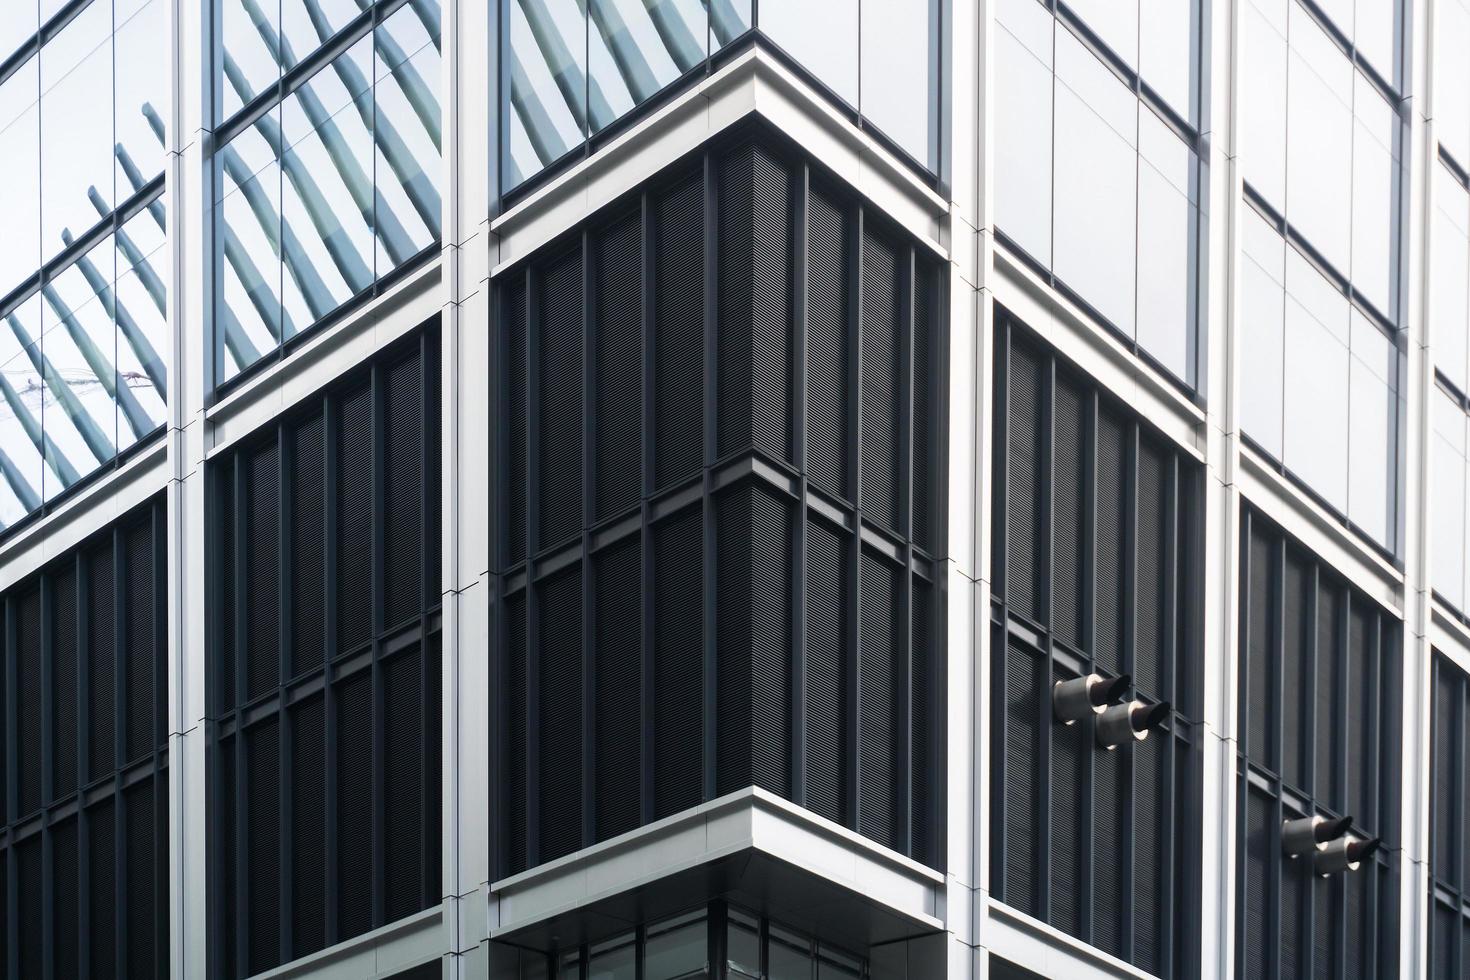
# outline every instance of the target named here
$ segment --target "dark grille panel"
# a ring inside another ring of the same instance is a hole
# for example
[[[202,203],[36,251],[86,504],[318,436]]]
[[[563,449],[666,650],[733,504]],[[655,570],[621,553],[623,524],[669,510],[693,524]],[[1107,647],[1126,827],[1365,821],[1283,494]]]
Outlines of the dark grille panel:
[[[544,549],[577,534],[582,525],[582,478],[583,394],[582,253],[577,249],[554,262],[540,279],[538,338],[538,388],[539,546]]]
[[[42,977],[44,951],[43,938],[43,907],[39,899],[43,892],[42,848],[40,835],[35,835],[14,846],[17,894],[19,899],[16,919],[19,972],[20,977]]]
[[[15,618],[16,738],[15,758],[18,766],[16,817],[25,817],[41,806],[42,719],[39,693],[42,689],[41,598],[39,586],[32,586],[10,600],[12,613]]]
[[[115,652],[114,648],[116,599],[113,549],[109,543],[90,552],[85,561],[88,574],[88,602],[87,615],[88,637],[88,725],[89,753],[87,776],[89,783],[115,768],[116,723]]]
[[[291,675],[296,676],[323,663],[325,654],[323,625],[326,606],[324,593],[325,529],[325,422],[321,416],[313,416],[294,431],[292,443],[292,468],[289,482],[291,533]]]
[[[160,870],[166,879],[167,862],[159,863],[156,858],[154,845],[158,830],[155,819],[154,788],[150,780],[129,790],[125,795],[127,847],[126,923],[127,927],[127,975],[131,977],[147,977],[156,975],[160,953],[165,961],[169,958],[167,949],[159,950],[155,947],[155,930],[159,913],[157,888]],[[162,914],[167,914],[166,904]]]
[[[77,789],[78,757],[78,636],[77,575],[73,564],[69,562],[52,580],[52,600],[51,609],[52,639],[53,741],[52,801],[71,795]]]
[[[86,818],[89,830],[88,877],[89,929],[87,935],[91,977],[100,979],[116,976],[117,970],[117,919],[118,911],[116,867],[116,816],[114,803],[110,799],[105,803],[91,807]]]
[[[655,692],[653,732],[654,776],[654,819],[697,805],[702,799],[703,690],[702,557],[702,515],[698,509],[689,509],[656,525],[653,531],[654,594],[654,681]]]
[[[596,785],[596,839],[600,841],[635,829],[640,823],[639,784],[641,765],[641,690],[639,664],[642,649],[640,595],[634,585],[639,579],[642,557],[638,538],[630,538],[598,554],[594,561],[596,616],[595,630],[597,693],[594,742]]]
[[[440,660],[438,656],[440,554],[439,363],[437,330],[432,325],[413,332],[211,463],[213,525],[236,527],[243,562],[215,564],[218,625],[211,636],[209,679],[218,701],[210,727],[220,776],[210,784],[210,868],[222,887],[210,889],[211,976],[245,976],[309,954],[418,912],[440,898]],[[247,689],[237,697],[229,688],[229,658],[244,642]],[[153,891],[157,907],[166,908],[166,878]],[[289,641],[283,678],[280,639]],[[282,463],[292,476],[281,484]]]
[[[996,460],[1003,489],[994,496],[995,557],[1005,564],[993,601],[992,685],[994,690],[992,891],[1002,901],[1154,975],[1187,977],[1196,967],[1189,901],[1181,899],[1198,853],[1199,786],[1196,738],[1198,635],[1183,608],[1203,573],[1197,464],[1052,351],[1003,309],[997,308]],[[1054,716],[1053,684],[1091,673],[1132,675],[1130,698],[1171,704],[1172,710],[1146,740],[1106,749],[1098,744],[1096,720],[1088,716],[1065,726]]]
[[[51,832],[53,900],[52,915],[54,974],[58,977],[80,977],[79,952],[80,948],[79,867],[80,855],[76,819],[72,818],[61,824],[54,826]],[[149,922],[145,925],[150,931],[155,923]]]
[[[899,321],[899,252],[886,238],[865,231],[862,246],[861,290],[862,466],[862,505],[865,515],[892,531],[900,529],[899,456],[901,445],[899,401],[902,391],[900,346],[905,340]]]
[[[161,640],[155,634],[154,611],[155,582],[161,575],[154,572],[153,529],[148,522],[127,529],[126,610],[127,632],[125,711],[127,736],[125,757],[130,762],[150,752],[160,737],[154,714],[154,671]]]
[[[808,200],[808,377],[807,381],[808,421],[808,465],[812,479],[829,491],[844,497],[848,492],[850,425],[850,317],[848,298],[850,235],[847,211],[815,186]]]
[[[599,288],[596,292],[596,461],[597,517],[606,517],[631,507],[640,498],[640,468],[628,463],[640,458],[642,439],[643,377],[642,356],[642,251],[640,214],[635,214],[618,221],[603,234],[598,251]]]
[[[1429,977],[1459,978],[1470,963],[1466,939],[1470,932],[1470,913],[1465,912],[1470,883],[1470,813],[1463,805],[1470,797],[1470,741],[1470,677],[1445,655],[1434,653],[1430,805],[1431,858],[1429,872],[1429,900],[1432,911],[1429,948]],[[1367,895],[1356,901],[1361,917],[1367,917]],[[1349,928],[1357,925],[1358,915],[1351,918]]]
[[[702,417],[704,392],[703,343],[704,327],[703,184],[697,175],[684,180],[661,195],[654,207],[656,228],[654,305],[656,310],[655,399],[655,486],[664,487],[694,474],[701,465],[703,437],[697,421]]]
[[[752,785],[778,794],[942,868],[942,693],[943,593],[936,583],[945,480],[940,469],[943,268],[921,247],[868,219],[869,258],[860,265],[855,234],[868,213],[859,198],[812,185],[813,169],[783,146],[744,130],[721,144],[497,276],[494,331],[507,392],[494,439],[495,481],[506,509],[493,524],[494,584],[502,620],[491,633],[500,747],[492,801],[498,877]],[[864,315],[863,356],[872,368],[859,385],[859,289],[872,299]],[[859,589],[858,548],[869,541],[873,580]],[[586,393],[551,379],[588,370]],[[857,511],[858,458],[865,460],[865,512]],[[909,540],[911,522],[928,536],[921,550]],[[591,473],[578,464],[584,443],[592,448]],[[533,552],[521,561],[529,521]]]
[[[582,717],[582,640],[581,617],[582,578],[579,566],[550,578],[540,589],[539,703],[540,789],[539,797],[540,861],[546,861],[568,854],[582,847],[581,775]]]
[[[822,520],[811,518],[807,524],[807,574],[805,658],[806,722],[805,759],[806,807],[840,824],[848,823],[844,794],[848,779],[848,756],[844,748],[847,723],[848,577],[848,546],[843,537]]]

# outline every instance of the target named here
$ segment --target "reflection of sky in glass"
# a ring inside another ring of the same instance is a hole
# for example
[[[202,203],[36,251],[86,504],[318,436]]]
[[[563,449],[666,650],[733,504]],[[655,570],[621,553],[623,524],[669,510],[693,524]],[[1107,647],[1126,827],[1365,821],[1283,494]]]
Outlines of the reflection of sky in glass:
[[[49,270],[38,289],[0,320],[0,525],[9,526],[86,477],[165,422],[166,351],[164,202],[159,198],[146,205],[116,232],[96,239],[62,268]],[[0,206],[7,215],[6,233],[0,237],[0,295],[35,276],[43,263],[86,236],[162,172],[165,157],[162,125],[170,110],[167,0],[94,0],[78,12],[36,55],[0,86]],[[38,15],[42,23],[63,6],[58,0],[45,0],[37,8],[21,11],[19,3],[6,3],[0,21],[0,56],[34,36]]]
[[[315,323],[438,239],[442,208],[438,186],[441,136],[438,0],[412,0],[314,74],[220,149],[221,179],[216,225],[217,269],[222,284],[216,308],[217,377],[226,381],[289,337]],[[290,68],[366,7],[366,0],[287,0],[276,16],[265,17],[257,0],[225,0],[226,16],[232,9],[252,27],[239,41],[244,57],[226,60],[224,84],[240,105],[255,93],[260,66]]]

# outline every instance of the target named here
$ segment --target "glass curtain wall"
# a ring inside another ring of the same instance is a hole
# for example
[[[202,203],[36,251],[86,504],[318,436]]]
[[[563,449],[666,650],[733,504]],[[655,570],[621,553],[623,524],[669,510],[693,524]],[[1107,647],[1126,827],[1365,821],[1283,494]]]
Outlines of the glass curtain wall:
[[[1470,503],[1467,499],[1467,430],[1470,426],[1470,297],[1470,168],[1470,64],[1463,55],[1470,45],[1470,9],[1460,0],[1446,0],[1437,6],[1435,42],[1439,53],[1434,62],[1434,131],[1438,147],[1438,163],[1433,163],[1432,194],[1435,205],[1431,227],[1429,333],[1437,386],[1433,411],[1432,502],[1435,533],[1432,578],[1435,593],[1464,617],[1470,610],[1470,590],[1467,586],[1466,541]]]
[[[95,0],[56,16],[60,2],[14,2],[0,9],[0,186],[0,212],[8,216],[0,244],[0,531],[13,525],[159,429],[165,418],[167,335],[164,327],[167,278],[163,193],[164,125],[170,102],[167,0]]]
[[[437,0],[220,0],[222,42],[218,55],[216,112],[227,118],[218,131],[214,253],[216,296],[214,323],[216,382],[225,382],[355,298],[374,293],[389,274],[436,247],[441,229],[440,7]]]
[[[1242,427],[1253,445],[1381,550],[1397,551],[1399,423],[1402,413],[1400,241],[1404,127],[1400,118],[1402,65],[1397,37],[1400,13],[1394,0],[1346,0],[1310,5],[1294,0],[1250,0],[1242,6],[1243,88],[1239,147],[1248,205],[1242,235]]]
[[[592,141],[607,128],[679,80],[707,69],[709,59],[756,26],[761,36],[799,65],[867,128],[873,128],[926,171],[937,172],[939,147],[939,51],[941,0],[836,0],[821,3],[769,2],[754,10],[749,0],[501,0],[501,190],[506,193],[560,161],[590,151]]]
[[[1201,222],[1200,11],[1196,0],[1089,0],[1063,5],[1051,0],[1001,0],[997,8],[996,83],[1005,96],[997,101],[995,176],[996,225],[1005,243],[1054,284],[1070,294],[1123,339],[1190,390],[1197,386]]]

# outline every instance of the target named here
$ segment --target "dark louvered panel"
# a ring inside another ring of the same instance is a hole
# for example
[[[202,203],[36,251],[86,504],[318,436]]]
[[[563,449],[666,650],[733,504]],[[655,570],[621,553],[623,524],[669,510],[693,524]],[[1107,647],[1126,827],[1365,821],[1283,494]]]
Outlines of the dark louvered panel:
[[[860,716],[858,830],[862,834],[888,847],[899,847],[900,772],[898,755],[900,738],[898,697],[902,689],[898,643],[902,636],[897,612],[898,571],[884,559],[864,550],[860,573],[860,678],[858,711]]]
[[[703,742],[704,634],[702,616],[702,515],[698,508],[690,508],[660,522],[653,530],[654,608],[653,802],[655,819],[698,805],[702,798]]]
[[[583,391],[582,254],[579,248],[553,262],[538,281],[540,286],[537,344],[538,386],[539,548],[556,545],[577,534],[582,524],[582,491]]]
[[[118,598],[113,587],[116,577],[113,567],[113,551],[111,545],[103,545],[87,557],[87,782],[111,772],[115,763],[115,747],[118,742],[116,672],[118,652],[113,644],[116,633],[115,611]]]
[[[126,607],[125,618],[127,629],[125,706],[126,730],[125,759],[134,760],[150,752],[155,746],[157,725],[155,715],[155,668],[162,670],[161,641],[155,622],[155,590],[156,578],[154,540],[151,520],[146,519],[125,530]]]
[[[1044,364],[1037,353],[1018,343],[1012,347],[1006,373],[1008,396],[1004,406],[1006,431],[1005,556],[1005,600],[1011,611],[1038,620],[1042,613],[1039,585],[1043,552],[1038,545],[1045,514],[1040,468],[1045,423],[1043,378]]]
[[[89,922],[87,937],[91,976],[97,980],[114,977],[118,974],[117,952],[117,924],[118,904],[116,866],[116,814],[112,797],[105,800],[87,811],[88,865],[87,895]]]
[[[1128,916],[1127,881],[1124,874],[1129,867],[1128,855],[1131,842],[1128,819],[1133,792],[1130,761],[1124,751],[1100,752],[1093,750],[1092,763],[1094,767],[1093,812],[1094,825],[1092,854],[1093,866],[1093,943],[1109,953],[1121,957],[1125,954]]]
[[[723,494],[716,502],[716,582],[719,593],[717,631],[716,796],[723,795],[752,784],[755,724],[753,693],[753,636],[754,624],[752,556],[757,547],[752,540],[752,488],[745,483]]]
[[[381,788],[384,810],[384,879],[385,923],[419,912],[425,905],[424,862],[420,847],[423,840],[425,816],[423,801],[425,797],[423,663],[420,649],[412,647],[396,653],[382,664],[383,704],[383,769]]]
[[[1310,747],[1304,727],[1306,716],[1306,680],[1310,673],[1309,627],[1314,589],[1312,569],[1289,550],[1285,566],[1283,671],[1282,766],[1282,775],[1289,784],[1300,787],[1305,785],[1307,758]]]
[[[582,845],[581,779],[582,775],[582,572],[579,564],[557,574],[540,585],[539,618],[539,793],[540,861],[547,861],[577,851]]]
[[[862,507],[866,517],[891,530],[900,530],[900,401],[903,397],[901,345],[907,339],[900,323],[900,273],[907,256],[888,238],[868,231],[863,236],[860,282],[861,302],[861,385]]]
[[[423,359],[416,354],[395,362],[384,368],[383,443],[384,447],[383,532],[383,625],[390,628],[418,615],[423,608],[424,531],[424,472],[425,464]]]
[[[211,923],[217,923],[212,938],[218,947],[217,959],[223,976],[231,978],[237,976],[239,932],[237,924],[240,911],[237,858],[240,803],[237,796],[236,736],[220,738],[210,760],[209,774],[214,790],[209,799],[208,814],[212,834],[218,845],[209,868],[218,883],[212,901]]]
[[[1083,854],[1091,839],[1088,826],[1084,780],[1095,742],[1087,724],[1062,725],[1052,724],[1047,728],[1051,741],[1051,835],[1048,844],[1051,924],[1073,935],[1080,935],[1083,925],[1081,919],[1084,881]]]
[[[1343,668],[1347,662],[1341,642],[1341,593],[1334,583],[1324,580],[1317,594],[1318,606],[1314,686],[1315,690],[1314,790],[1315,797],[1342,813],[1344,802],[1338,772],[1346,734],[1342,729],[1338,706],[1342,699]]]
[[[808,468],[812,480],[825,489],[844,497],[848,496],[850,405],[850,317],[847,287],[850,243],[849,215],[835,199],[813,185],[808,201],[808,277],[807,308],[808,362],[807,370]]]
[[[442,544],[443,532],[442,509],[442,434],[443,424],[442,367],[438,332],[430,330],[423,337],[422,346],[424,397],[424,416],[422,440],[425,452],[424,518],[422,556],[424,571],[420,608],[425,609],[439,604],[443,591]]]
[[[338,916],[336,942],[367,932],[373,927],[372,890],[374,870],[374,847],[372,824],[373,760],[372,753],[373,709],[373,687],[370,673],[363,671],[338,684],[336,692],[336,803],[337,865],[336,880]]]
[[[354,649],[367,641],[373,627],[373,532],[374,524],[373,397],[371,385],[366,383],[344,392],[338,403],[339,424],[337,437],[336,508],[336,612],[337,648],[333,654]]]
[[[1359,764],[1349,766],[1346,790],[1348,807],[1359,827],[1368,830],[1382,830],[1379,819],[1379,807],[1373,793],[1373,785],[1368,777],[1369,767],[1379,755],[1374,744],[1372,719],[1379,703],[1390,704],[1386,691],[1391,690],[1389,674],[1376,662],[1375,647],[1379,642],[1379,621],[1376,613],[1364,599],[1355,597],[1351,604],[1347,669],[1348,715],[1345,736],[1348,740],[1348,756]],[[1470,854],[1462,854],[1462,859],[1470,863]],[[1387,646],[1392,641],[1384,640],[1382,645]]]
[[[936,465],[937,438],[941,439],[936,392],[942,390],[946,380],[933,377],[937,365],[935,345],[938,338],[935,326],[938,298],[938,275],[931,264],[920,260],[916,265],[913,301],[912,371],[913,377],[912,406],[912,504],[911,523],[913,539],[916,544],[932,551],[935,547],[931,529],[932,491],[931,473]]]
[[[53,826],[50,831],[52,859],[52,946],[54,961],[53,976],[60,978],[74,978],[80,975],[79,951],[80,945],[79,890],[79,845],[77,829],[77,821],[74,817]]]
[[[594,558],[595,624],[594,630],[596,694],[593,749],[595,757],[595,838],[601,841],[635,829],[640,820],[641,724],[641,549],[635,536],[598,553]]]
[[[933,585],[914,575],[912,582],[910,728],[909,733],[911,749],[909,804],[912,816],[910,853],[913,858],[938,867],[931,825],[932,815],[941,804],[935,793],[944,775],[935,751],[934,722],[938,715],[935,692],[941,689],[937,673],[941,665],[933,645]]]
[[[528,726],[527,697],[527,615],[525,594],[523,590],[505,600],[506,627],[505,675],[506,687],[502,701],[506,715],[506,820],[504,854],[507,874],[526,869],[527,861],[527,832],[528,828],[527,777]]]
[[[1052,630],[1055,637],[1082,649],[1083,600],[1086,580],[1084,572],[1085,533],[1088,504],[1085,496],[1087,476],[1086,460],[1088,407],[1088,394],[1076,383],[1064,375],[1059,375],[1055,389],[1053,424],[1053,529]]]
[[[39,585],[32,583],[11,600],[11,613],[14,618],[16,695],[15,702],[16,760],[17,768],[15,817],[25,817],[41,805],[42,722],[40,694],[42,687],[41,595]]]
[[[1294,862],[1283,865],[1279,880],[1280,896],[1280,918],[1278,952],[1280,977],[1302,977],[1306,975],[1308,949],[1304,945],[1306,934],[1304,927],[1307,913],[1306,902],[1311,881],[1309,871]]]
[[[641,489],[643,382],[642,349],[642,256],[640,215],[635,213],[616,222],[603,233],[598,244],[597,255],[595,395],[597,517],[604,517],[624,511],[638,501]]]
[[[1247,649],[1244,657],[1247,676],[1247,696],[1242,703],[1243,725],[1247,733],[1246,751],[1250,758],[1269,766],[1277,759],[1267,721],[1276,716],[1276,685],[1274,674],[1277,659],[1273,647],[1278,632],[1276,602],[1278,573],[1277,552],[1269,538],[1260,533],[1252,533],[1248,544],[1249,578],[1247,584],[1248,620],[1246,628]]]
[[[324,698],[316,695],[295,706],[290,715],[292,769],[291,774],[291,931],[293,956],[298,957],[326,946],[326,843],[327,835],[325,801],[326,787],[326,746]]]
[[[749,143],[728,152],[722,164],[718,180],[719,212],[718,354],[717,363],[718,407],[718,456],[752,446],[753,343],[755,336],[753,320],[755,284],[753,277],[754,245],[754,166],[757,149]]]
[[[1459,715],[1463,701],[1461,687],[1447,662],[1437,657],[1435,667],[1433,719],[1432,768],[1434,776],[1432,796],[1431,829],[1432,834],[1431,871],[1434,877],[1451,886],[1460,884],[1459,863],[1456,859],[1458,841],[1457,794],[1446,791],[1458,783],[1457,751],[1462,743]]]
[[[16,900],[15,921],[18,952],[19,976],[27,978],[43,977],[43,959],[45,952],[43,940],[43,872],[41,835],[35,834],[12,846],[16,864]]]
[[[1167,698],[1165,660],[1173,651],[1166,616],[1172,570],[1166,566],[1166,549],[1171,527],[1169,507],[1172,494],[1172,454],[1144,436],[1139,443],[1136,496],[1135,627],[1133,675],[1138,689],[1158,698]]]
[[[246,765],[244,812],[246,823],[246,854],[248,871],[246,887],[249,967],[251,974],[275,967],[280,961],[280,816],[279,725],[274,717],[247,730],[245,737]]]
[[[1169,839],[1172,830],[1168,824],[1171,744],[1162,731],[1155,731],[1150,738],[1133,746],[1134,763],[1133,828],[1134,850],[1133,963],[1151,973],[1163,975],[1168,967],[1163,959],[1170,912],[1165,906],[1165,882],[1171,871]]]
[[[506,317],[505,374],[507,381],[507,415],[506,534],[504,553],[508,563],[513,564],[525,558],[527,545],[528,457],[529,392],[528,383],[528,290],[523,276],[511,284],[507,291],[505,306]]]
[[[245,621],[247,696],[253,699],[279,685],[280,632],[281,614],[279,587],[280,563],[279,521],[280,517],[280,464],[277,444],[271,442],[257,450],[247,460],[248,497],[246,521],[247,579],[245,590],[246,614]]]
[[[427,639],[424,690],[424,774],[422,798],[416,800],[424,815],[423,879],[426,888],[425,903],[432,905],[441,892],[443,866],[442,839],[443,715],[442,687],[444,671],[444,661],[442,649],[442,633],[436,631]]]
[[[1039,749],[1037,711],[1046,677],[1046,665],[1038,656],[1014,643],[1003,645],[996,643],[991,650],[1003,656],[1005,713],[1004,762],[1005,795],[1004,804],[1004,835],[1005,857],[1004,876],[1004,902],[1032,916],[1041,913],[1036,877],[1040,858],[1038,832],[1042,794],[1039,768],[1036,763]]]
[[[1462,980],[1457,968],[1458,957],[1461,947],[1461,918],[1454,909],[1435,902],[1430,930],[1430,977],[1434,980]]]
[[[60,799],[73,793],[77,787],[78,761],[78,686],[77,579],[74,564],[68,561],[60,572],[52,577],[51,622],[52,692],[52,800]]]
[[[1129,497],[1127,435],[1131,426],[1111,410],[1100,410],[1097,415],[1096,444],[1094,598],[1095,659],[1109,672],[1121,672],[1124,664],[1126,610],[1130,600],[1124,590],[1129,556],[1127,545],[1127,516],[1131,508]]]
[[[124,796],[126,845],[125,917],[127,929],[127,977],[151,977],[157,975],[160,961],[167,962],[169,951],[157,949],[158,888],[160,865],[156,858],[159,850],[155,814],[154,782],[148,779],[130,788]],[[162,866],[166,877],[166,861]]]
[[[212,616],[212,642],[208,657],[208,674],[214,709],[218,715],[234,709],[240,700],[236,684],[237,634],[237,617],[236,599],[238,580],[236,565],[236,527],[238,512],[235,489],[237,458],[219,461],[214,470],[214,495],[208,517],[217,542],[215,564],[218,576],[210,592],[217,604],[217,615]]]
[[[1336,975],[1335,964],[1335,953],[1341,941],[1338,931],[1339,918],[1336,913],[1340,900],[1345,877],[1316,878],[1311,884],[1313,920],[1312,976],[1325,980],[1330,980]]]
[[[704,313],[703,184],[698,173],[669,188],[654,203],[655,240],[653,305],[655,310],[655,483],[660,488],[693,475],[701,467],[703,436],[700,420],[704,417]]]
[[[830,525],[813,517],[807,523],[807,579],[804,656],[806,701],[805,772],[806,807],[838,823],[847,824],[845,801],[849,756],[844,743],[847,729],[848,565],[846,541]]]
[[[1240,969],[1241,977],[1250,980],[1261,980],[1274,975],[1271,971],[1276,934],[1269,913],[1273,883],[1281,857],[1275,846],[1275,836],[1272,826],[1275,810],[1269,798],[1258,790],[1247,790],[1244,836],[1245,894],[1245,929],[1244,961]]]
[[[1435,783],[1437,788],[1446,795],[1459,800],[1462,814],[1470,815],[1470,765],[1462,764],[1458,778],[1455,782]],[[1470,824],[1459,833],[1459,887],[1463,890],[1470,886]],[[1470,739],[1470,732],[1465,729],[1470,721],[1470,703],[1462,702],[1461,711],[1457,724],[1456,737],[1462,740]],[[1462,677],[1456,688],[1470,695],[1470,689]],[[1469,762],[1470,756],[1461,756]],[[1452,873],[1449,880],[1455,881]]]
[[[292,432],[292,471],[288,485],[291,534],[290,576],[291,586],[291,675],[295,676],[322,664],[325,656],[324,635],[325,595],[324,561],[325,549],[325,460],[324,421],[322,415],[312,415]]]

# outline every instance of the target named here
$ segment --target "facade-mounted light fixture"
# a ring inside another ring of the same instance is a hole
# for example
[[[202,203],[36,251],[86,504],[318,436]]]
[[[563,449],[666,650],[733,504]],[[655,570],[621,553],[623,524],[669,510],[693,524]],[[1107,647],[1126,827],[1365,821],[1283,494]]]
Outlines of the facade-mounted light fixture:
[[[1349,816],[1333,820],[1317,815],[1284,821],[1282,833],[1282,850],[1287,857],[1294,858],[1303,854],[1320,850],[1330,842],[1342,837],[1352,825],[1353,818]]]
[[[1137,699],[1128,702],[1110,706],[1101,713],[1097,722],[1097,739],[1100,746],[1109,751],[1122,744],[1145,740],[1149,731],[1160,726],[1172,710],[1169,702],[1160,702],[1150,705]]]
[[[1314,855],[1314,870],[1320,876],[1325,877],[1346,871],[1356,871],[1362,862],[1373,854],[1381,845],[1381,839],[1375,838],[1364,840],[1353,839],[1344,836],[1324,844]]]
[[[1130,686],[1131,678],[1127,673],[1108,680],[1094,672],[1066,681],[1058,681],[1053,688],[1053,708],[1057,719],[1068,726],[1089,715],[1101,715],[1111,702]]]

